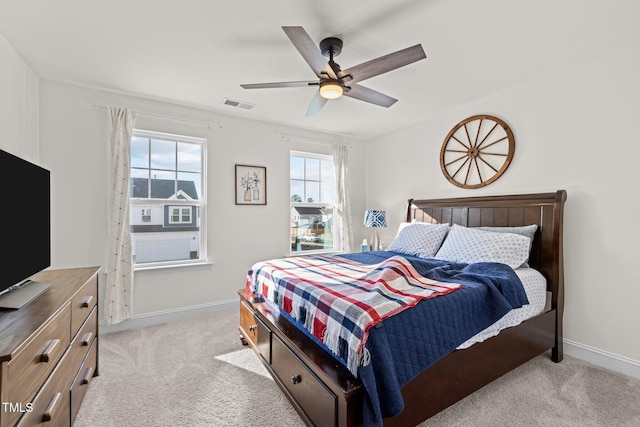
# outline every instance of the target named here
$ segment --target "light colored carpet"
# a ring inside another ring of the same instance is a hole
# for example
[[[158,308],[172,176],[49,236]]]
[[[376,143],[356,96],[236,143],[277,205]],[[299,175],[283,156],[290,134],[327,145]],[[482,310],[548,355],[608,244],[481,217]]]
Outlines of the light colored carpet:
[[[100,376],[93,378],[75,423],[75,427],[250,426],[303,426],[302,422],[252,351],[240,344],[237,329],[239,318],[236,312],[230,311],[155,326],[100,335]],[[601,369],[575,358],[567,357],[558,365],[544,355],[531,361],[421,424],[421,427],[516,426],[640,426],[640,381]]]

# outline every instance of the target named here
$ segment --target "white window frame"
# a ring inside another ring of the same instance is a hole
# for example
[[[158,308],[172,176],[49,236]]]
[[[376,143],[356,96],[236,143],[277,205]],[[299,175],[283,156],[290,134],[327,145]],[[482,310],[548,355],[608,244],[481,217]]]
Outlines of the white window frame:
[[[196,213],[199,220],[198,259],[183,259],[167,261],[147,262],[138,264],[134,262],[134,270],[142,270],[159,268],[164,267],[175,267],[208,263],[207,240],[207,197],[206,199],[207,191],[206,187],[207,181],[207,139],[203,138],[145,130],[141,129],[134,129],[132,136],[197,144],[201,146],[201,193],[198,200],[166,199],[138,198],[130,197],[131,210],[136,211],[141,208],[152,210],[150,206],[156,206],[160,207],[169,206],[169,222],[171,218],[170,212],[172,208],[177,207],[183,209],[188,208],[191,220],[193,221],[191,209],[192,206],[197,206]],[[179,223],[171,223],[178,225]]]
[[[292,256],[297,256],[310,254],[333,253],[342,251],[341,244],[342,222],[335,202],[336,194],[335,165],[333,175],[334,186],[332,190],[334,203],[302,202],[291,202],[291,193],[289,199],[290,204],[289,215],[289,223],[291,228],[292,220],[291,215],[294,207],[301,207],[318,208],[331,207],[333,214],[333,247],[316,250],[309,250],[299,251],[293,250],[289,244],[289,254]],[[305,151],[291,150],[289,154],[289,162],[293,156],[328,161],[334,166],[334,160],[332,154],[323,154]],[[289,178],[289,192],[291,187],[291,175]],[[291,230],[289,232],[291,240]]]

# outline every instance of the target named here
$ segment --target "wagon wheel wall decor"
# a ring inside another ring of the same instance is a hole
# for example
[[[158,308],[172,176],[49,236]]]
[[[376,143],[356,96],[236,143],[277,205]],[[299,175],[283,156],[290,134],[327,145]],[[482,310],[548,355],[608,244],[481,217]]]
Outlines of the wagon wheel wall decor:
[[[458,187],[470,189],[487,186],[499,178],[507,169],[512,159],[515,148],[515,141],[512,131],[504,121],[491,115],[477,115],[468,118],[457,124],[449,133],[445,139],[441,149],[440,158],[441,169],[447,180]]]

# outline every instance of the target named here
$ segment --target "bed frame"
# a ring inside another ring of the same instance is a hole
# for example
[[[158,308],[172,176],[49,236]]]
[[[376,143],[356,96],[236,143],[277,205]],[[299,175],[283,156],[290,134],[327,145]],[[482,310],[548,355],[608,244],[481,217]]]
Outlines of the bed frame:
[[[529,264],[545,276],[551,296],[551,306],[547,311],[516,326],[505,330],[496,336],[463,350],[456,350],[426,369],[401,389],[406,408],[398,415],[384,420],[385,426],[403,426],[416,425],[453,404],[520,365],[549,350],[553,361],[559,362],[563,359],[562,322],[564,302],[563,243],[563,209],[567,194],[563,189],[553,193],[419,200],[410,199],[407,205],[406,221],[458,224],[466,226],[518,226],[535,224],[539,226],[534,238]],[[243,341],[251,346],[304,421],[309,425],[352,426],[362,425],[362,384],[323,350],[258,297],[243,290],[238,291],[240,298],[240,330]]]

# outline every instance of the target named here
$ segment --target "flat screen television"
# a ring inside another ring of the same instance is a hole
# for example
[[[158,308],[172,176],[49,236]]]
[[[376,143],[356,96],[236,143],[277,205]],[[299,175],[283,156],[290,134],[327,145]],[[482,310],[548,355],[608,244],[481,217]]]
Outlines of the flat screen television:
[[[22,287],[29,287],[28,278],[50,266],[51,260],[50,171],[0,149],[0,181],[4,187],[3,202],[0,211],[0,226],[2,230],[0,237],[3,253],[0,257],[2,265],[0,269],[0,297],[5,299],[12,293]],[[5,307],[0,303],[0,307],[9,308],[19,307]],[[31,294],[27,299],[34,299]],[[43,291],[39,290],[36,295]]]

